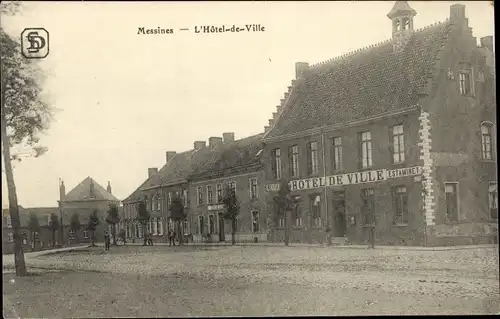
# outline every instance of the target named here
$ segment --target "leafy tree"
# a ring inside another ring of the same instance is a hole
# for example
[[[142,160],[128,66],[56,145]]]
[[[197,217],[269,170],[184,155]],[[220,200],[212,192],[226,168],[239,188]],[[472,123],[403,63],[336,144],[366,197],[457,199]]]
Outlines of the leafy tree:
[[[76,234],[81,228],[81,224],[79,219],[79,215],[78,213],[74,213],[71,217],[70,224],[70,230],[71,230]]]
[[[232,245],[235,245],[235,236],[237,224],[236,225],[238,215],[240,210],[239,202],[238,201],[235,190],[228,186],[226,186],[222,200],[224,207],[224,215],[223,213],[224,219],[231,220],[232,230]]]
[[[151,217],[149,212],[145,201],[141,201],[138,203],[137,218],[137,219],[142,226],[143,232],[143,241],[144,239],[143,245],[145,246],[147,245],[147,241],[146,230],[147,232],[146,226],[148,222],[149,222]]]
[[[90,214],[88,223],[87,228],[89,230],[92,232],[91,237],[91,246],[95,247],[96,246],[95,242],[96,238],[96,231],[97,227],[100,223],[98,212],[99,211],[95,210]]]
[[[55,247],[55,241],[56,241],[55,237],[56,231],[60,229],[61,225],[59,219],[59,218],[55,213],[51,213],[50,216],[49,224],[48,226],[52,233],[52,247]]]
[[[285,225],[285,245],[288,247],[289,243],[290,225],[291,227],[290,218],[290,214],[292,210],[297,206],[295,202],[290,194],[291,190],[289,184],[287,180],[281,180],[279,191],[273,199],[275,203],[277,208],[276,210],[276,214],[278,218],[284,217]]]
[[[183,239],[182,222],[186,219],[187,215],[184,209],[184,206],[182,200],[180,196],[175,196],[172,200],[170,206],[171,217],[175,224],[177,229],[177,233],[179,234],[180,243],[178,244],[182,245],[183,243]]]
[[[36,233],[40,233],[40,226],[38,218],[39,217],[35,214],[31,213],[29,216],[29,221],[28,228],[32,236],[32,241],[35,242],[36,234]]]
[[[120,219],[118,206],[115,204],[110,204],[107,213],[106,222],[111,225],[112,225],[113,244],[116,245],[116,226]]]
[[[21,155],[38,157],[48,149],[38,146],[38,133],[45,129],[50,121],[52,113],[50,107],[41,99],[41,86],[43,77],[37,64],[32,60],[26,59],[22,56],[19,44],[0,27],[0,37],[1,75],[0,80],[1,138],[6,179],[8,191],[9,209],[14,235],[14,247],[16,275],[21,276],[27,275],[26,267],[22,247],[22,239],[20,227],[19,209],[11,160],[21,161]],[[0,15],[12,15],[18,12],[20,3],[12,1],[0,2]],[[29,148],[30,152],[22,154],[12,154],[11,147]]]

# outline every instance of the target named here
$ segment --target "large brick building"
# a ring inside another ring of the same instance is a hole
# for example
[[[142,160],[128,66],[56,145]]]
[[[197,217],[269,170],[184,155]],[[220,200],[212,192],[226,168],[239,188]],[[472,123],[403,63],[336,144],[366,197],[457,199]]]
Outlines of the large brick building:
[[[203,142],[194,142],[194,149],[185,152],[177,153],[173,151],[166,152],[166,163],[160,170],[153,168],[148,168],[148,179],[123,201],[123,218],[127,236],[133,240],[144,237],[142,227],[137,220],[137,211],[139,202],[145,202],[151,217],[150,221],[146,226],[146,231],[152,233],[156,240],[166,241],[167,230],[173,228],[173,223],[170,217],[170,205],[173,198],[177,197],[182,198],[186,210],[189,211],[188,190],[188,177],[201,163],[205,162],[210,153],[208,149],[202,146]],[[185,220],[184,225],[185,232],[189,232],[189,222]]]
[[[498,220],[495,135],[495,93],[493,61],[493,41],[491,36],[481,38],[479,47],[466,18],[465,6],[457,4],[450,6],[450,17],[444,21],[416,30],[413,21],[416,12],[404,1],[398,1],[388,15],[387,26],[392,38],[316,65],[296,63],[296,76],[265,130],[263,155],[266,160],[267,201],[271,204],[280,179],[288,180],[298,205],[292,213],[292,241],[322,241],[327,225],[336,237],[347,237],[353,244],[366,242],[370,225],[375,225],[375,243],[405,245],[437,245],[487,243],[494,240]],[[272,238],[279,240],[283,237],[282,220],[276,220]]]
[[[82,226],[82,231],[71,235],[82,241],[90,241],[90,235],[86,229],[89,219],[90,214],[94,211],[98,212],[100,222],[96,230],[96,240],[101,243],[104,239],[104,232],[109,226],[106,222],[107,212],[111,204],[117,205],[121,211],[120,202],[112,193],[111,186],[109,182],[106,189],[99,184],[91,177],[87,177],[70,191],[66,193],[64,181],[60,182],[60,198],[59,202],[60,210],[57,214],[63,213],[63,225],[69,225],[71,220],[71,216],[78,214],[79,220]],[[63,238],[63,244],[67,243],[69,237],[65,235]]]
[[[262,134],[252,136],[238,140],[234,140],[234,133],[224,133],[222,137],[210,137],[207,149],[213,154],[189,176],[190,211],[189,215],[194,242],[202,241],[202,235],[206,236],[213,242],[231,241],[232,226],[230,221],[224,219],[224,206],[221,202],[227,187],[234,188],[240,208],[237,218],[235,238],[237,242],[268,241],[268,217],[262,183],[264,179],[261,160],[262,148],[261,140]]]

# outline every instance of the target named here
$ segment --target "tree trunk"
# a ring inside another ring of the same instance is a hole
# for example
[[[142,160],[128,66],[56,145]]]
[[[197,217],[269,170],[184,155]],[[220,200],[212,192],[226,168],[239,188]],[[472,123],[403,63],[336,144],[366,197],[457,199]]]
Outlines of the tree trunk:
[[[179,245],[182,245],[183,243],[183,231],[182,222],[180,221],[178,221],[179,238]]]
[[[5,170],[8,192],[9,210],[13,232],[16,275],[19,276],[27,276],[26,266],[22,246],[22,240],[21,236],[19,210],[15,185],[11,161],[10,148],[10,138],[7,134],[7,127],[6,123],[5,112],[1,111],[1,131]],[[2,105],[2,109],[4,109],[4,105]]]
[[[56,247],[55,246],[55,234],[56,230],[54,229],[52,229],[52,248]]]
[[[116,224],[112,224],[112,228],[111,231],[112,229],[113,245],[117,246],[115,245],[117,245],[116,238]]]
[[[232,220],[232,233],[231,244],[234,245],[235,245],[236,241],[235,237],[236,229],[236,217],[233,217]]]
[[[95,242],[96,238],[95,230],[92,230],[91,241],[91,246],[94,247],[96,246]]]
[[[289,246],[290,226],[291,224],[290,221],[290,215],[291,211],[287,209],[288,210],[285,210],[285,246]]]

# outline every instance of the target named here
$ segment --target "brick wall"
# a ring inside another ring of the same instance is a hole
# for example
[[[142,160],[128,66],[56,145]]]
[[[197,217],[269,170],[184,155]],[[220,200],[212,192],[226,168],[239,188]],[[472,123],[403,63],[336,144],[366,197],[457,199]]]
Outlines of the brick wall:
[[[210,214],[214,214],[215,223],[214,232],[215,233],[214,240],[219,241],[219,233],[220,221],[216,216],[224,210],[209,211],[208,207],[216,204],[216,185],[220,183],[222,186],[223,192],[228,182],[236,181],[236,193],[240,206],[240,210],[237,225],[237,241],[253,241],[254,237],[257,237],[259,241],[267,240],[268,221],[267,207],[265,201],[265,195],[263,185],[263,171],[247,173],[231,175],[221,178],[202,181],[194,181],[190,183],[190,220],[192,233],[195,234],[195,240],[200,239],[199,232],[200,233],[198,216],[204,216],[205,232],[208,232],[208,219]],[[259,212],[259,231],[254,233],[252,230],[252,214],[253,210]],[[257,178],[257,198],[253,200],[250,196],[250,178]],[[231,222],[225,219],[224,224],[225,241],[231,241]],[[198,205],[197,198],[197,188],[202,186],[204,199],[203,205]],[[207,202],[207,185],[211,185],[213,194],[213,203],[210,205]]]
[[[423,234],[424,222],[422,210],[421,189],[421,182],[415,182],[414,177],[402,177],[379,182],[344,186],[324,187],[308,190],[296,191],[291,194],[300,196],[299,206],[302,212],[303,220],[301,227],[293,227],[291,235],[291,241],[309,242],[321,242],[324,238],[325,225],[328,225],[335,232],[335,217],[333,213],[333,193],[340,191],[345,191],[346,217],[345,221],[347,225],[351,216],[355,218],[355,224],[347,226],[347,235],[352,242],[359,243],[365,242],[367,238],[367,228],[361,225],[362,215],[361,207],[362,203],[361,193],[363,188],[374,188],[375,195],[376,233],[376,243],[417,245],[423,243]],[[406,114],[340,129],[325,134],[323,139],[320,134],[276,143],[268,143],[264,151],[266,183],[276,183],[269,164],[272,160],[271,151],[276,148],[281,148],[282,168],[283,177],[291,180],[309,178],[307,174],[306,145],[311,141],[318,141],[319,152],[319,173],[315,176],[333,175],[364,171],[360,169],[358,132],[370,131],[372,139],[372,152],[373,166],[368,170],[404,168],[424,165],[420,155],[420,127],[419,112],[416,110]],[[405,186],[407,190],[409,218],[407,225],[393,225],[394,205],[392,189],[396,186]],[[405,140],[405,161],[401,164],[393,164],[390,149],[391,145],[389,128],[398,124],[403,124]],[[298,145],[300,149],[299,154],[299,178],[290,178],[290,164],[288,150],[291,145]],[[342,137],[343,167],[339,170],[335,170],[333,164],[333,137]],[[320,213],[323,227],[319,227],[312,223],[310,197],[315,194],[321,195]],[[273,224],[277,230],[273,236],[273,240],[281,240],[283,231],[279,227],[279,221],[275,219]],[[271,211],[275,210],[273,199],[276,193],[268,192],[266,198]]]
[[[491,220],[488,205],[488,185],[490,181],[496,181],[496,161],[484,161],[481,157],[481,135],[480,126],[483,121],[495,122],[495,108],[490,105],[495,99],[492,87],[494,80],[476,46],[476,40],[467,28],[456,25],[450,43],[442,49],[440,62],[435,67],[431,93],[427,105],[431,139],[430,155],[432,167],[433,185],[435,224],[429,224],[429,245],[471,244],[489,242],[493,235],[491,230],[496,222]],[[451,221],[446,218],[445,182],[458,182],[458,221]],[[459,90],[459,71],[461,62],[469,63],[473,71],[471,75],[474,94],[462,96]]]

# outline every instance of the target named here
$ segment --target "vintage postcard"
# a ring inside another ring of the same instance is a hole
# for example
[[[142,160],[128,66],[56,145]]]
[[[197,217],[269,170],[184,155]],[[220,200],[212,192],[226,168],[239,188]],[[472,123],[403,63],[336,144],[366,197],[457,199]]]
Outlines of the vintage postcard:
[[[1,1],[1,81],[3,309],[4,318],[280,316],[413,315],[499,314],[498,206],[494,1],[191,1]]]

